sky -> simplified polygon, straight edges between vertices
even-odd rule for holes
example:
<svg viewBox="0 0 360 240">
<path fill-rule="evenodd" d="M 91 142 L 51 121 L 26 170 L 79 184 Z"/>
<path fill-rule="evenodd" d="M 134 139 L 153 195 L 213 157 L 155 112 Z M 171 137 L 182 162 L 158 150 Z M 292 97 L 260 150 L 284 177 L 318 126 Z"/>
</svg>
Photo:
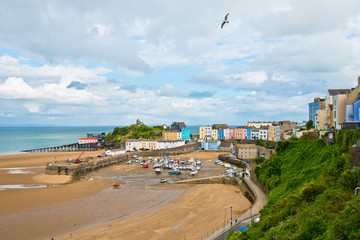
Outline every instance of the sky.
<svg viewBox="0 0 360 240">
<path fill-rule="evenodd" d="M 205 125 L 219 123 L 234 125 L 246 125 L 247 121 L 277 121 L 284 120 L 299 121 L 308 120 L 308 103 L 313 101 L 314 97 L 326 97 L 327 89 L 356 87 L 358 82 L 360 59 L 360 0 L 234 0 L 230 1 L 198 0 L 143 0 L 125 1 L 121 0 L 83 1 L 0 0 L 0 126 L 39 125 L 70 126 L 114 126 L 134 124 L 138 118 L 146 125 L 170 124 L 174 121 L 183 121 L 188 125 Z M 221 24 L 227 12 L 229 22 L 221 29 Z"/>
</svg>

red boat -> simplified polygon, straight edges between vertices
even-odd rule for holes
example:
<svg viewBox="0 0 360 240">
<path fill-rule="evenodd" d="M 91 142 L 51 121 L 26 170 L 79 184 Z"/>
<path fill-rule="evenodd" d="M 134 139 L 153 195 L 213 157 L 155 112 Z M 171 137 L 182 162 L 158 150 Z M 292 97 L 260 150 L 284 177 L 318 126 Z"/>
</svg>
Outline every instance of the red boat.
<svg viewBox="0 0 360 240">
<path fill-rule="evenodd" d="M 111 186 L 115 187 L 119 187 L 121 185 L 119 183 L 115 183 Z"/>
<path fill-rule="evenodd" d="M 148 168 L 150 166 L 148 164 L 144 164 L 142 165 L 144 168 Z"/>
</svg>

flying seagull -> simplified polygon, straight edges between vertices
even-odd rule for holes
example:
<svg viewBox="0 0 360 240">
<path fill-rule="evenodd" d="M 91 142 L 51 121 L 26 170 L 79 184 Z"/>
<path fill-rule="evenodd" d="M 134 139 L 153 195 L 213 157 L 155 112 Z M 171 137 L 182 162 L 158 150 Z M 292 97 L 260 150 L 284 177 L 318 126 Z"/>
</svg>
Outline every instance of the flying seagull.
<svg viewBox="0 0 360 240">
<path fill-rule="evenodd" d="M 227 13 L 224 19 L 222 24 L 221 25 L 221 30 L 225 24 L 230 22 L 227 20 L 229 13 Z"/>
</svg>

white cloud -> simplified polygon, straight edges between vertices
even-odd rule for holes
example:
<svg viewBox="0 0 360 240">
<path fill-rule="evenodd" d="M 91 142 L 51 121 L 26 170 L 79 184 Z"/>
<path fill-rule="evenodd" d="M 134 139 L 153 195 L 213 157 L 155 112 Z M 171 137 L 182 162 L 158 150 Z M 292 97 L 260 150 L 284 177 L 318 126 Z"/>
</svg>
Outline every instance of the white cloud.
<svg viewBox="0 0 360 240">
<path fill-rule="evenodd" d="M 8 113 L 0 112 L 0 117 L 11 118 L 15 117 L 17 115 L 10 113 Z"/>
<path fill-rule="evenodd" d="M 122 122 L 139 115 L 145 118 L 160 122 L 183 117 L 192 121 L 231 122 L 246 121 L 248 117 L 275 116 L 291 116 L 298 118 L 307 118 L 307 101 L 311 101 L 315 95 L 319 96 L 329 88 L 349 88 L 355 86 L 359 68 L 360 40 L 360 2 L 356 0 L 288 0 L 230 1 L 222 2 L 211 0 L 163 2 L 165 1 L 113 1 L 80 3 L 76 2 L 50 2 L 45 5 L 40 2 L 18 1 L 1 1 L 0 8 L 8 10 L 0 18 L 0 102 L 7 107 L 1 110 L 7 114 L 12 107 L 17 118 L 23 107 L 34 113 L 47 114 L 52 121 L 69 121 L 73 118 L 93 119 L 100 114 L 115 123 Z M 220 30 L 221 20 L 228 11 L 230 23 Z M 233 109 L 237 109 L 238 115 L 228 115 Z M 183 74 L 179 69 L 186 69 Z"/>
<path fill-rule="evenodd" d="M 57 103 L 74 104 L 79 104 L 88 103 L 97 104 L 101 103 L 101 98 L 85 90 L 79 90 L 72 88 L 67 88 L 63 85 L 54 83 L 45 84 L 41 86 L 37 87 L 33 87 L 28 84 L 21 78 L 10 77 L 5 80 L 5 82 L 0 85 L 0 99 L 17 99 L 30 100 L 49 101 Z"/>
<path fill-rule="evenodd" d="M 28 102 L 22 105 L 27 108 L 30 113 L 40 113 L 40 106 L 37 104 L 32 102 Z"/>
<path fill-rule="evenodd" d="M 88 29 L 88 32 L 89 34 L 94 36 L 103 37 L 109 33 L 109 28 L 101 24 L 96 24 L 92 26 Z"/>
<path fill-rule="evenodd" d="M 273 80 L 277 82 L 282 82 L 284 83 L 289 82 L 295 80 L 291 77 L 289 77 L 283 74 L 277 73 L 276 73 L 270 78 Z"/>
<path fill-rule="evenodd" d="M 244 84 L 248 85 L 250 84 L 259 85 L 263 83 L 268 79 L 265 71 L 261 71 L 257 72 L 248 72 L 236 74 L 231 74 L 226 76 L 226 78 L 225 82 L 231 86 L 238 87 Z"/>
</svg>

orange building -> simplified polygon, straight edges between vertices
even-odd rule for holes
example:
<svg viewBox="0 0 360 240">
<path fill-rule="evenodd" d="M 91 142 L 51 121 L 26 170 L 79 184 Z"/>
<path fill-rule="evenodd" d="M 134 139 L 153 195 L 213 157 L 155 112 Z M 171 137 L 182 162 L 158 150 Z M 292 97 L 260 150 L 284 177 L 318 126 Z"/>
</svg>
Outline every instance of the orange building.
<svg viewBox="0 0 360 240">
<path fill-rule="evenodd" d="M 177 130 L 165 130 L 162 132 L 162 136 L 165 141 L 175 141 L 181 139 L 181 132 L 180 132 Z"/>
</svg>

